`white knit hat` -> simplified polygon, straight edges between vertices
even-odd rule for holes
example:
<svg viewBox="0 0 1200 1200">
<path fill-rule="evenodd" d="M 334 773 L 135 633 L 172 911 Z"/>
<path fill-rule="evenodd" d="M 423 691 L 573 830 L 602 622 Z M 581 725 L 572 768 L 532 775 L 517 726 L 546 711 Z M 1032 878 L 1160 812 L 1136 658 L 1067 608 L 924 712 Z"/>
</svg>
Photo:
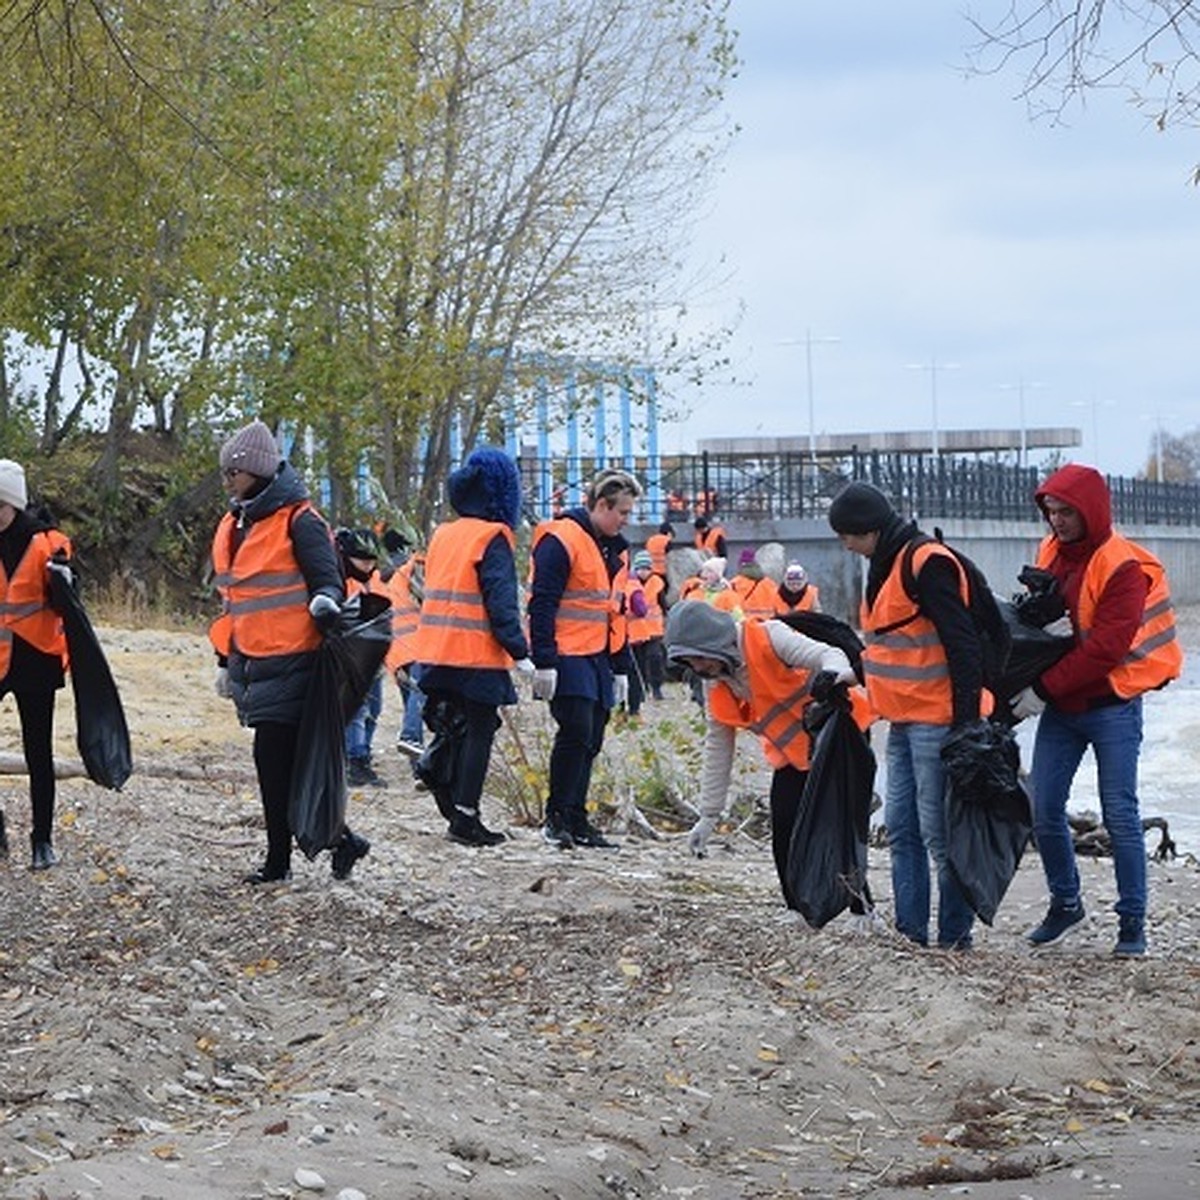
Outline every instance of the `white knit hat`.
<svg viewBox="0 0 1200 1200">
<path fill-rule="evenodd" d="M 19 510 L 25 509 L 27 505 L 27 494 L 25 473 L 21 464 L 9 459 L 0 459 L 0 503 L 6 503 Z"/>
<path fill-rule="evenodd" d="M 797 591 L 803 588 L 807 582 L 807 574 L 803 565 L 794 561 L 787 564 L 785 575 L 785 583 L 793 590 Z"/>
</svg>

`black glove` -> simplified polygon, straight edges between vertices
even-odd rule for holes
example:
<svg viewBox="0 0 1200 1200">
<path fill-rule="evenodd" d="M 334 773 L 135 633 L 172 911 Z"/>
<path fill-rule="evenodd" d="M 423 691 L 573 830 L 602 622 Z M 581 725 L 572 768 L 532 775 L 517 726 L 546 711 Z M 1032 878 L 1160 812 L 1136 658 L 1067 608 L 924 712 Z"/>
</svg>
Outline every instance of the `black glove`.
<svg viewBox="0 0 1200 1200">
<path fill-rule="evenodd" d="M 810 692 L 813 700 L 818 703 L 828 703 L 833 696 L 835 690 L 839 685 L 837 671 L 825 669 L 820 671 L 814 676 L 810 688 Z"/>
</svg>

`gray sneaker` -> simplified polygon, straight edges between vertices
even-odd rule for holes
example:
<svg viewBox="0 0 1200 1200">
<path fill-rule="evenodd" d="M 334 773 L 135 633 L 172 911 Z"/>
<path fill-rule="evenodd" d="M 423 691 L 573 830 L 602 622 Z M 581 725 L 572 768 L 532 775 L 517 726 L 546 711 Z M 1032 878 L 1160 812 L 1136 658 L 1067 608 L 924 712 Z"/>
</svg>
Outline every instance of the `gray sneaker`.
<svg viewBox="0 0 1200 1200">
<path fill-rule="evenodd" d="M 1025 936 L 1028 942 L 1035 947 L 1042 947 L 1050 945 L 1060 940 L 1083 920 L 1085 913 L 1082 903 L 1078 900 L 1070 903 L 1055 899 L 1052 900 L 1046 915 L 1041 924 L 1027 932 Z"/>
</svg>

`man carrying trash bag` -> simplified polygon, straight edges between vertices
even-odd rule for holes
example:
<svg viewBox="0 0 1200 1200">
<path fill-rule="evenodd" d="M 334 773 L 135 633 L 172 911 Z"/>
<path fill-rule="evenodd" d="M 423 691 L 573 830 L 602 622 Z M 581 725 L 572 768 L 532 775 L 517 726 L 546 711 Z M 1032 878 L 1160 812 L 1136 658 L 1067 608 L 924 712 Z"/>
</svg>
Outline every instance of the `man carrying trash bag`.
<svg viewBox="0 0 1200 1200">
<path fill-rule="evenodd" d="M 303 480 L 280 453 L 270 428 L 256 420 L 235 433 L 220 449 L 220 469 L 231 502 L 214 535 L 212 561 L 223 610 L 209 631 L 218 656 L 216 691 L 235 702 L 241 722 L 254 729 L 254 757 L 267 833 L 267 853 L 263 864 L 244 877 L 253 886 L 290 880 L 293 830 L 289 813 L 306 699 L 316 690 L 314 677 L 324 636 L 334 630 L 340 620 L 345 588 L 330 528 L 310 502 Z M 331 845 L 333 877 L 347 879 L 356 861 L 369 852 L 369 842 L 343 825 Z M 343 760 L 340 750 L 334 756 L 334 769 Z M 342 746 L 342 728 L 337 729 L 336 745 Z"/>
<path fill-rule="evenodd" d="M 836 690 L 858 682 L 848 658 L 842 649 L 799 633 L 778 619 L 740 622 L 730 613 L 695 600 L 676 603 L 668 617 L 665 636 L 668 661 L 685 664 L 705 682 L 708 717 L 699 807 L 700 816 L 689 836 L 689 849 L 702 858 L 725 805 L 731 775 L 737 729 L 746 727 L 759 735 L 765 757 L 774 769 L 771 791 L 772 851 L 787 907 L 798 908 L 788 880 L 788 861 L 810 764 L 810 737 L 802 718 L 813 700 L 829 702 Z M 855 913 L 869 917 L 863 897 L 846 894 L 836 912 L 848 902 Z M 870 721 L 862 699 L 858 708 L 864 728 Z M 828 880 L 830 891 L 837 891 L 837 880 Z"/>
</svg>

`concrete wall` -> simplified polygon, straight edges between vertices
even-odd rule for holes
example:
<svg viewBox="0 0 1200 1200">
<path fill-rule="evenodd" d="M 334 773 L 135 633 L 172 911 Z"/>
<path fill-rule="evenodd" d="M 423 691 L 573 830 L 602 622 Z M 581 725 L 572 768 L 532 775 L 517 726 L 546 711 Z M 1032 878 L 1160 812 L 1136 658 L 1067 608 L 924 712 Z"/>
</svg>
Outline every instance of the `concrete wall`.
<svg viewBox="0 0 1200 1200">
<path fill-rule="evenodd" d="M 820 587 L 823 609 L 846 620 L 855 621 L 866 561 L 845 551 L 823 520 L 797 519 L 755 522 L 732 521 L 724 525 L 729 548 L 729 575 L 733 575 L 740 550 L 746 547 L 755 549 L 767 542 L 779 542 L 785 547 L 785 558 L 802 561 L 812 581 Z M 992 521 L 932 520 L 921 525 L 929 533 L 935 524 L 942 529 L 946 539 L 977 562 L 998 594 L 1008 596 L 1020 589 L 1016 578 L 1023 565 L 1035 561 L 1036 549 L 1046 526 L 1035 520 L 1025 523 Z M 1200 603 L 1200 528 L 1152 527 L 1122 527 L 1122 533 L 1145 546 L 1165 563 L 1175 603 Z M 639 546 L 657 527 L 632 525 L 626 532 L 632 544 Z M 691 535 L 691 528 L 680 523 L 676 528 L 679 539 Z"/>
</svg>

